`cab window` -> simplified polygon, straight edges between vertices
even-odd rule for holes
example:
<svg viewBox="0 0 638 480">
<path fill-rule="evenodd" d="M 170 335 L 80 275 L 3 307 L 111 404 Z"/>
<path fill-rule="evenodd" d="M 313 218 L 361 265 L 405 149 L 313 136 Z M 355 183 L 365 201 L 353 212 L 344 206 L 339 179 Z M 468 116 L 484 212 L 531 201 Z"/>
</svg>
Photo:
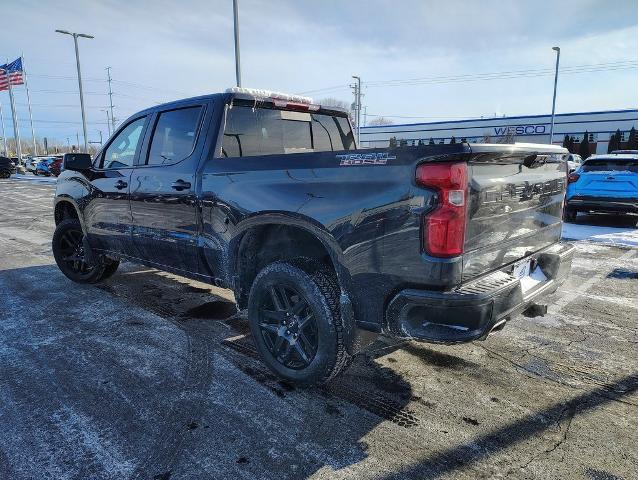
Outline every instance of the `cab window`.
<svg viewBox="0 0 638 480">
<path fill-rule="evenodd" d="M 100 167 L 106 169 L 113 169 L 129 167 L 133 166 L 135 155 L 141 140 L 141 137 L 146 119 L 146 117 L 142 117 L 131 122 L 113 139 L 105 151 L 101 161 Z"/>
<path fill-rule="evenodd" d="M 180 162 L 191 155 L 194 148 L 202 110 L 202 106 L 197 106 L 162 112 L 158 117 L 154 131 L 148 156 L 146 163 L 153 165 L 172 164 Z"/>
</svg>

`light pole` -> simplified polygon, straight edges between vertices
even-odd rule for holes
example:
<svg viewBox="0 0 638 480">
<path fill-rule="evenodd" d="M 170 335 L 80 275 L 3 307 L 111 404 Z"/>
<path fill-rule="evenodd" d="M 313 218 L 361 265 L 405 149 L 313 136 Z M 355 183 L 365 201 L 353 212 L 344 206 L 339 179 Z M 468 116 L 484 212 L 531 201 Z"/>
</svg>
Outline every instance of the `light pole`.
<svg viewBox="0 0 638 480">
<path fill-rule="evenodd" d="M 559 65 L 560 55 L 560 47 L 554 46 L 556 47 L 552 47 L 552 50 L 556 51 L 556 61 L 555 74 L 553 95 L 552 110 L 551 118 L 550 139 L 550 144 L 553 145 L 554 128 L 555 110 L 556 99 L 557 89 L 557 85 Z"/>
<path fill-rule="evenodd" d="M 240 56 L 239 31 L 238 5 L 238 0 L 233 0 L 234 29 L 235 55 L 236 79 L 237 87 L 241 87 L 241 79 Z"/>
<path fill-rule="evenodd" d="M 88 153 L 88 145 L 87 132 L 85 110 L 84 108 L 83 91 L 81 73 L 80 61 L 78 45 L 78 37 L 93 39 L 94 37 L 90 35 L 86 34 L 82 34 L 74 33 L 63 30 L 54 30 L 58 33 L 70 35 L 73 37 L 74 41 L 76 58 L 77 70 L 79 89 L 81 109 L 83 127 L 84 145 L 84 151 Z"/>
</svg>

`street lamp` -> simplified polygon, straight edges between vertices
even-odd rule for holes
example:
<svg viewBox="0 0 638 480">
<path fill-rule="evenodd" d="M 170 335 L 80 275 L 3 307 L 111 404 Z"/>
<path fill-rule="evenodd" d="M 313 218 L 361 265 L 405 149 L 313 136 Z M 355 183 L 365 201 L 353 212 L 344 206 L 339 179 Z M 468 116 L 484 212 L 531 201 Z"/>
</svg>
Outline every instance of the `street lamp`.
<svg viewBox="0 0 638 480">
<path fill-rule="evenodd" d="M 550 139 L 550 144 L 553 145 L 554 127 L 555 112 L 555 108 L 557 89 L 558 72 L 559 68 L 560 52 L 560 47 L 556 46 L 551 48 L 556 52 L 556 60 L 555 75 L 553 95 L 552 110 L 551 118 Z"/>
<path fill-rule="evenodd" d="M 78 37 L 93 39 L 94 37 L 90 35 L 86 34 L 76 33 L 70 32 L 63 30 L 55 30 L 55 32 L 72 36 L 74 40 L 76 58 L 77 70 L 79 89 L 81 109 L 83 127 L 84 145 L 85 152 L 88 152 L 88 147 L 87 132 L 85 111 L 84 107 L 83 92 L 81 74 L 80 62 L 78 44 Z"/>
</svg>

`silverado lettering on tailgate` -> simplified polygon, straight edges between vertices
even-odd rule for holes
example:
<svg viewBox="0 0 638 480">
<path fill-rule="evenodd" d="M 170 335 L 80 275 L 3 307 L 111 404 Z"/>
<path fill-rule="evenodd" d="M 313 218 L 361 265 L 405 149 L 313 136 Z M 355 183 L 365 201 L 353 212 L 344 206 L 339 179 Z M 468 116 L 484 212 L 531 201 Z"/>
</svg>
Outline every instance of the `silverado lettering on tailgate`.
<svg viewBox="0 0 638 480">
<path fill-rule="evenodd" d="M 546 196 L 563 192 L 565 187 L 565 178 L 561 178 L 543 182 L 533 183 L 527 182 L 519 184 L 510 184 L 495 186 L 481 192 L 482 203 L 485 204 L 495 203 L 511 199 L 522 200 L 530 200 L 536 196 Z"/>
</svg>

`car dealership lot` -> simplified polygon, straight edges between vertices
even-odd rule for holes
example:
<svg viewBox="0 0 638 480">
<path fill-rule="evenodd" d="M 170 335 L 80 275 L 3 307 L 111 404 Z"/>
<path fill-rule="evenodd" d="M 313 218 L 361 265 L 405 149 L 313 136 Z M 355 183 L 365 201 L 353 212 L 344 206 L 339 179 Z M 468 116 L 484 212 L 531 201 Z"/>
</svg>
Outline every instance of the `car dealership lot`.
<svg viewBox="0 0 638 480">
<path fill-rule="evenodd" d="M 633 478 L 638 467 L 638 356 L 638 250 L 579 240 L 571 278 L 551 299 L 553 306 L 545 317 L 515 319 L 503 331 L 482 342 L 458 346 L 437 346 L 410 342 L 402 345 L 379 344 L 367 358 L 359 358 L 347 373 L 325 388 L 299 389 L 277 380 L 256 357 L 243 319 L 235 314 L 230 292 L 143 267 L 125 263 L 117 274 L 103 285 L 83 286 L 71 283 L 56 268 L 51 253 L 53 184 L 23 178 L 0 181 L 0 366 L 0 478 L 468 478 Z M 578 220 L 627 230 L 630 238 L 634 227 L 628 219 L 615 226 L 607 217 Z"/>
</svg>

